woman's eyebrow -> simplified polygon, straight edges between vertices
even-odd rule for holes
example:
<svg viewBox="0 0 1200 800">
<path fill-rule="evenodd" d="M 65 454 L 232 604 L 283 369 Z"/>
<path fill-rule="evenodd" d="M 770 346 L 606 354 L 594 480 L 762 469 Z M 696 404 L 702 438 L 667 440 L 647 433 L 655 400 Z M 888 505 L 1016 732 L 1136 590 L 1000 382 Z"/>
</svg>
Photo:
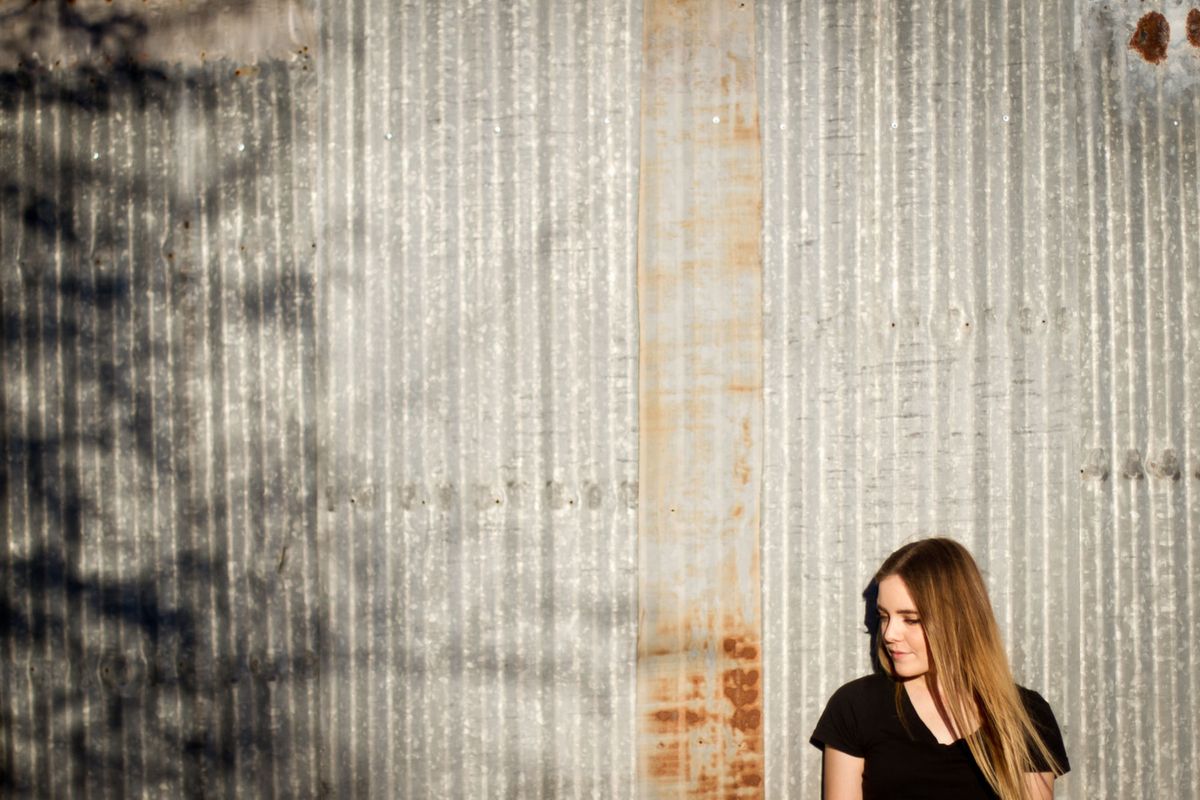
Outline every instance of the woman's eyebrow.
<svg viewBox="0 0 1200 800">
<path fill-rule="evenodd" d="M 912 609 L 898 609 L 893 613 L 903 615 L 912 615 L 917 616 L 918 612 Z M 891 613 L 889 612 L 881 606 L 877 606 L 876 610 L 880 615 Z"/>
</svg>

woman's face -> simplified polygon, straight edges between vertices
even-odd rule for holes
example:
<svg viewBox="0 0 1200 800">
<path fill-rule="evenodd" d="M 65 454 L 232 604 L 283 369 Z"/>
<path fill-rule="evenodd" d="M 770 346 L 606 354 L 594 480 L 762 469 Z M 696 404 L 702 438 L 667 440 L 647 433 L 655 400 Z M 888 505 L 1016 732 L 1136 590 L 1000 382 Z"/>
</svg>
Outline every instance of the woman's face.
<svg viewBox="0 0 1200 800">
<path fill-rule="evenodd" d="M 878 612 L 880 616 L 880 635 L 884 642 L 896 676 L 906 679 L 923 677 L 929 670 L 928 646 L 918 611 L 903 580 L 897 574 L 885 578 L 878 584 Z"/>
</svg>

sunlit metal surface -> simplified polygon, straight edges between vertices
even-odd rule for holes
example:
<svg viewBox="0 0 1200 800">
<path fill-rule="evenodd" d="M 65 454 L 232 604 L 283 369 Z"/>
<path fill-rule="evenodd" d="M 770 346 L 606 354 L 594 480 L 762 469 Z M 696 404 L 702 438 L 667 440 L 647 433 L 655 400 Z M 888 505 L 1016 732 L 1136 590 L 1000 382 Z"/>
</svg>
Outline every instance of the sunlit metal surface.
<svg viewBox="0 0 1200 800">
<path fill-rule="evenodd" d="M 131 5 L 59 1 L 9 8 L 73 26 L 60 64 L 8 23 L 0 34 L 0 303 L 4 324 L 2 383 L 0 794 L 19 797 L 634 796 L 639 783 L 638 584 L 681 567 L 670 559 L 638 573 L 639 497 L 674 474 L 638 474 L 639 410 L 638 179 L 645 8 L 640 4 L 354 2 L 292 18 L 292 6 L 189 5 L 152 32 L 117 21 Z M 1121 2 L 762 3 L 754 4 L 762 201 L 762 428 L 750 441 L 761 448 L 761 735 L 766 797 L 816 797 L 820 760 L 806 740 L 830 691 L 868 669 L 860 593 L 880 559 L 904 539 L 936 532 L 963 538 L 984 566 L 1019 679 L 1051 700 L 1075 768 L 1057 787 L 1064 797 L 1200 797 L 1199 579 L 1200 200 L 1197 191 L 1200 25 L 1187 7 Z M 247 51 L 234 62 L 185 48 L 162 60 L 184 30 L 207 37 L 224 13 Z M 691 607 L 722 604 L 730 593 L 705 574 L 678 586 Z M 727 303 L 690 309 L 699 324 L 718 321 L 744 299 L 731 275 Z M 694 640 L 725 649 L 723 618 L 698 616 Z M 736 444 L 742 413 L 712 431 Z M 753 159 L 722 166 L 753 182 Z"/>
<path fill-rule="evenodd" d="M 766 450 L 763 539 L 768 796 L 817 796 L 820 764 L 807 740 L 825 700 L 837 685 L 869 670 L 861 591 L 886 553 L 908 538 L 936 533 L 960 537 L 983 565 L 1018 678 L 1048 697 L 1064 730 L 1074 770 L 1058 784 L 1059 797 L 1198 796 L 1196 686 L 1198 489 L 1195 349 L 1200 277 L 1197 258 L 1196 159 L 1198 52 L 1185 38 L 1184 11 L 1172 8 L 1169 57 L 1155 66 L 1127 46 L 1147 8 L 1138 4 L 1014 2 L 989 4 L 763 4 L 760 16 L 765 195 Z"/>
<path fill-rule="evenodd" d="M 632 797 L 636 624 L 637 390 L 636 220 L 641 11 L 616 2 L 585 7 L 550 3 L 392 3 L 379 0 L 329 10 L 321 64 L 321 180 L 324 192 L 320 285 L 325 395 L 320 412 L 322 588 L 328 622 L 323 647 L 324 778 L 335 793 L 382 797 Z"/>
</svg>

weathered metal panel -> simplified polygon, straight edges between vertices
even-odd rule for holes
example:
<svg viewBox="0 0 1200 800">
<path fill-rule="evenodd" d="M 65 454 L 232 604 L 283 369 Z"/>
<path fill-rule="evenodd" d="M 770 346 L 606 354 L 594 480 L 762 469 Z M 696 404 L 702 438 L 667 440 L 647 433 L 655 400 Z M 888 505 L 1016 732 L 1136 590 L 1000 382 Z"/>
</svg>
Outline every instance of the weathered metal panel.
<svg viewBox="0 0 1200 800">
<path fill-rule="evenodd" d="M 320 264 L 323 396 L 320 414 L 322 589 L 328 623 L 323 641 L 323 779 L 332 793 L 368 797 L 627 797 L 633 795 L 637 465 L 637 332 L 635 276 L 640 8 L 620 3 L 391 3 L 368 0 L 323 11 L 321 168 L 324 197 Z"/>
<path fill-rule="evenodd" d="M 825 700 L 836 686 L 870 669 L 859 592 L 883 557 L 905 539 L 938 533 L 959 537 L 972 548 L 984 568 L 1018 679 L 1044 693 L 1057 712 L 1075 769 L 1057 785 L 1065 797 L 1198 796 L 1196 686 L 1196 471 L 1194 394 L 1198 286 L 1195 185 L 1197 52 L 1184 36 L 1184 9 L 1171 6 L 1168 59 L 1153 66 L 1127 47 L 1146 8 L 1140 4 L 1007 2 L 991 4 L 920 2 L 909 4 L 765 4 L 760 15 L 765 181 L 766 443 L 763 540 L 768 795 L 818 795 L 820 759 L 807 740 Z"/>
<path fill-rule="evenodd" d="M 639 333 L 636 261 L 643 11 L 641 4 L 358 2 L 318 9 L 319 27 L 294 4 L 57 2 L 7 7 L 0 39 L 0 305 L 4 322 L 0 507 L 0 792 L 10 796 L 633 796 L 639 777 L 637 586 L 684 564 L 669 553 L 638 575 L 638 460 L 678 456 L 639 452 Z M 1200 796 L 1197 537 L 1200 262 L 1197 128 L 1200 61 L 1183 5 L 1017 0 L 919 3 L 761 3 L 754 9 L 762 154 L 763 418 L 750 447 L 761 447 L 762 759 L 767 797 L 817 796 L 819 758 L 806 739 L 831 689 L 868 668 L 858 593 L 881 558 L 904 538 L 935 532 L 962 537 L 983 563 L 1019 678 L 1048 696 L 1063 725 L 1075 770 L 1058 785 L 1064 797 Z M 723 671 L 725 618 L 700 616 L 688 642 L 721 646 L 697 672 Z M 732 594 L 702 573 L 677 587 L 691 609 Z M 684 309 L 701 329 L 747 298 L 736 282 L 720 301 Z M 680 473 L 658 467 L 639 476 L 657 511 Z M 700 735 L 669 728 L 653 734 L 700 754 Z M 671 374 L 680 391 L 700 392 L 706 374 Z M 694 177 L 754 168 L 695 161 Z M 733 115 L 712 111 L 703 135 L 731 130 Z M 678 126 L 699 108 L 684 106 L 660 119 Z M 678 558 L 716 565 L 724 556 L 686 551 Z M 741 413 L 711 430 L 738 433 Z M 27 21 L 53 38 L 34 46 Z"/>
<path fill-rule="evenodd" d="M 639 363 L 638 672 L 638 785 L 640 797 L 762 797 L 763 762 L 758 528 L 762 443 L 762 356 L 761 181 L 752 2 L 652 2 L 645 6 L 638 244 Z"/>
<path fill-rule="evenodd" d="M 3 747 L 0 793 L 7 797 L 298 796 L 315 783 L 315 480 L 310 419 L 313 405 L 312 202 L 309 74 L 304 56 L 265 59 L 249 69 L 226 61 L 186 66 L 143 58 L 141 11 L 62 2 L 5 7 L 4 57 L 16 59 L 0 68 L 0 301 L 4 323 L 0 410 L 3 421 L 3 475 L 0 479 L 0 713 Z M 212 21 L 220 12 L 195 6 L 159 20 Z M 42 27 L 15 35 L 30 19 Z"/>
<path fill-rule="evenodd" d="M 1193 698 L 1197 689 L 1200 577 L 1196 540 L 1200 530 L 1200 419 L 1196 415 L 1196 348 L 1200 331 L 1200 239 L 1197 235 L 1197 91 L 1200 87 L 1200 50 L 1188 40 L 1186 6 L 1155 8 L 1127 4 L 1085 6 L 1080 66 L 1082 159 L 1081 196 L 1086 220 L 1080 297 L 1088 312 L 1082 338 L 1081 445 L 1093 467 L 1080 497 L 1082 571 L 1078 591 L 1080 651 L 1107 656 L 1082 659 L 1082 669 L 1071 675 L 1079 699 L 1078 728 L 1098 733 L 1084 751 L 1089 796 L 1200 796 L 1200 716 Z M 1169 46 L 1158 54 L 1147 48 L 1141 34 L 1160 11 L 1170 28 Z"/>
</svg>

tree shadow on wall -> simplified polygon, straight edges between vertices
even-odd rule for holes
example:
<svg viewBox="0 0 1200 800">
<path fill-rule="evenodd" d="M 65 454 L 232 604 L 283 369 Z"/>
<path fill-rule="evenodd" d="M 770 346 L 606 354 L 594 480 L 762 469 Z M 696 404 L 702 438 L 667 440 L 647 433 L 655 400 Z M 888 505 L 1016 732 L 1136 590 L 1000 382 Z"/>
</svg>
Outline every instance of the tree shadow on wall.
<svg viewBox="0 0 1200 800">
<path fill-rule="evenodd" d="M 250 235 L 242 260 L 267 259 L 279 266 L 251 280 L 202 258 L 198 227 L 218 232 L 227 208 L 196 210 L 232 183 L 253 189 L 269 168 L 253 161 L 211 171 L 183 190 L 169 158 L 148 155 L 127 173 L 96 168 L 77 131 L 99 126 L 155 143 L 148 130 L 171 127 L 181 103 L 213 116 L 238 114 L 238 98 L 230 99 L 230 66 L 180 67 L 145 63 L 138 49 L 151 24 L 143 16 L 109 5 L 40 0 L 0 11 L 0 102 L 0 309 L 3 313 L 0 403 L 0 731 L 0 796 L 265 796 L 289 794 L 289 771 L 308 772 L 314 762 L 316 657 L 315 558 L 309 558 L 315 492 L 289 465 L 312 456 L 310 425 L 287 401 L 270 405 L 267 398 L 304 390 L 229 371 L 223 358 L 265 359 L 246 340 L 302 342 L 274 363 L 304 358 L 312 328 L 309 271 L 288 251 L 263 256 Z M 275 446 L 246 419 L 279 415 Z M 44 62 L 47 48 L 79 55 L 70 65 Z M 240 398 L 234 412 L 223 404 L 227 394 Z M 240 447 L 250 430 L 259 444 Z M 287 145 L 285 128 L 273 144 Z"/>
</svg>

